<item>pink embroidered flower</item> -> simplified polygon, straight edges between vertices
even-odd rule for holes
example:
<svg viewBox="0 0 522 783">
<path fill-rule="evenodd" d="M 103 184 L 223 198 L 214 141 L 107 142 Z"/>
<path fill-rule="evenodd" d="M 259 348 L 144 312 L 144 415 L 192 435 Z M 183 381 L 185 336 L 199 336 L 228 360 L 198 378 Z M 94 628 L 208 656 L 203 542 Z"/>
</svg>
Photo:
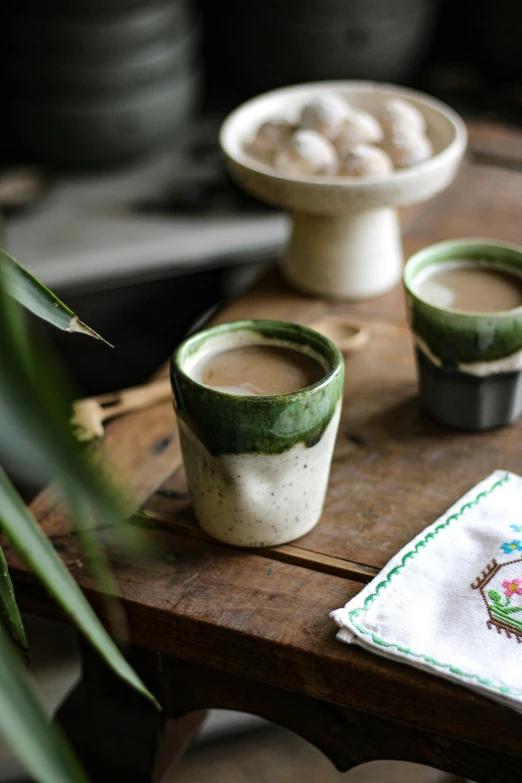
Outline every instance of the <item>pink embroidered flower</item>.
<svg viewBox="0 0 522 783">
<path fill-rule="evenodd" d="M 510 596 L 517 594 L 522 595 L 522 579 L 515 578 L 511 580 L 504 580 L 502 584 L 504 589 L 505 595 Z"/>
</svg>

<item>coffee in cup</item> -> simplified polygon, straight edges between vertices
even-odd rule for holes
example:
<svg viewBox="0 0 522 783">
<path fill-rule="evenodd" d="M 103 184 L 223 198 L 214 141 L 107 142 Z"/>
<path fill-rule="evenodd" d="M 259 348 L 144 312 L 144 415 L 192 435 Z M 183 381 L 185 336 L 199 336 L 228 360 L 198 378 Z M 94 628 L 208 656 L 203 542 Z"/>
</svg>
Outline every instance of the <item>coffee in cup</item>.
<svg viewBox="0 0 522 783">
<path fill-rule="evenodd" d="M 221 324 L 192 336 L 179 347 L 172 358 L 171 375 L 183 456 L 189 489 L 197 519 L 204 530 L 218 540 L 240 546 L 258 547 L 282 544 L 300 537 L 314 527 L 321 515 L 342 404 L 344 364 L 340 351 L 329 339 L 309 328 L 279 321 L 256 320 Z"/>
<path fill-rule="evenodd" d="M 317 383 L 324 375 L 324 369 L 318 361 L 306 354 L 287 347 L 268 344 L 264 345 L 250 345 L 227 349 L 204 358 L 194 371 L 194 377 L 201 383 L 219 391 L 242 395 L 260 396 L 284 394 L 294 392 Z"/>
</svg>

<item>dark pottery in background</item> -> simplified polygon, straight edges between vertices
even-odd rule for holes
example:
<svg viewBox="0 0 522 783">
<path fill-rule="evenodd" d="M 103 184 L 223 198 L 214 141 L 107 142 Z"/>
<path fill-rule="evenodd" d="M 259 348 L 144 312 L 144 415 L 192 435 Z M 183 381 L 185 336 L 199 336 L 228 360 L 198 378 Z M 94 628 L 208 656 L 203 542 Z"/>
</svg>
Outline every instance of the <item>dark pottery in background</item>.
<svg viewBox="0 0 522 783">
<path fill-rule="evenodd" d="M 166 36 L 171 40 L 184 37 L 186 33 L 193 25 L 195 15 L 192 4 L 184 0 L 175 0 L 175 2 L 125 10 L 102 16 L 87 16 L 71 19 L 65 16 L 45 14 L 24 15 L 20 18 L 13 18 L 9 31 L 10 37 L 9 45 L 12 51 L 37 53 L 41 52 L 53 58 L 62 53 L 72 53 L 78 60 L 82 54 L 88 57 L 103 56 L 106 52 L 112 59 L 121 51 L 159 40 Z"/>
<path fill-rule="evenodd" d="M 84 59 L 70 63 L 71 56 L 51 57 L 40 62 L 29 55 L 25 58 L 13 58 L 12 63 L 13 82 L 24 95 L 46 96 L 53 97 L 58 94 L 75 98 L 80 94 L 104 93 L 108 91 L 120 91 L 154 85 L 168 80 L 173 81 L 195 69 L 198 63 L 201 33 L 200 25 L 196 24 L 187 35 L 174 43 L 169 40 L 158 40 L 128 49 L 109 58 Z"/>
<path fill-rule="evenodd" d="M 239 14 L 246 18 L 251 18 L 261 21 L 267 21 L 292 23 L 296 26 L 308 25 L 312 22 L 326 26 L 348 20 L 355 20 L 362 23 L 386 21 L 398 16 L 406 16 L 415 14 L 426 5 L 436 5 L 427 0 L 377 0 L 228 0 L 228 5 L 234 17 Z"/>
<path fill-rule="evenodd" d="M 125 2 L 107 3 L 102 9 L 99 3 L 87 7 L 85 3 L 62 8 L 52 0 L 42 0 L 40 4 L 30 3 L 12 8 L 9 32 L 9 51 L 14 87 L 8 113 L 12 131 L 33 155 L 43 162 L 73 167 L 98 166 L 127 162 L 171 143 L 195 114 L 202 97 L 202 72 L 200 52 L 200 28 L 193 0 L 160 0 L 148 3 Z"/>
<path fill-rule="evenodd" d="M 53 13 L 57 11 L 62 15 L 71 18 L 78 16 L 97 16 L 109 15 L 116 11 L 138 8 L 149 8 L 165 5 L 165 0 L 17 0 L 16 7 L 19 15 L 37 12 Z M 166 0 L 173 3 L 177 0 Z"/>
<path fill-rule="evenodd" d="M 222 69 L 224 60 L 236 82 L 241 84 L 245 95 L 288 84 L 326 79 L 355 78 L 402 82 L 407 81 L 414 75 L 430 43 L 437 17 L 440 0 L 279 0 L 227 0 L 218 4 L 211 0 L 204 0 L 202 8 L 207 36 L 206 46 L 212 62 Z"/>
<path fill-rule="evenodd" d="M 522 415 L 522 307 L 496 312 L 467 312 L 438 307 L 423 300 L 415 293 L 415 279 L 418 273 L 432 265 L 439 265 L 456 260 L 486 262 L 488 266 L 512 271 L 522 277 L 522 247 L 478 239 L 445 241 L 428 247 L 412 256 L 406 265 L 404 275 L 409 321 L 415 344 L 421 403 L 426 411 L 440 423 L 464 430 L 480 430 L 509 425 Z"/>
<path fill-rule="evenodd" d="M 109 165 L 134 159 L 168 144 L 194 115 L 200 103 L 202 88 L 202 74 L 198 71 L 177 79 L 175 83 L 143 88 L 118 97 L 78 101 L 65 106 L 47 101 L 41 104 L 30 102 L 13 107 L 12 123 L 21 139 L 41 158 L 59 165 L 81 167 Z"/>
</svg>

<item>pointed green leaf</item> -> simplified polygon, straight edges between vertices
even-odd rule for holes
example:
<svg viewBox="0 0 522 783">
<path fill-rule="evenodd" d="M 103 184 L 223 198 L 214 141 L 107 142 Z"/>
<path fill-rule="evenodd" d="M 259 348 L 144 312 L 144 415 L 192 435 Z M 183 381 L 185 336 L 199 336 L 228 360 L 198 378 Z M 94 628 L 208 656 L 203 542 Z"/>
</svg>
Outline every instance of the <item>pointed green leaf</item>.
<svg viewBox="0 0 522 783">
<path fill-rule="evenodd" d="M 56 726 L 51 724 L 33 689 L 29 679 L 13 650 L 4 629 L 0 628 L 0 731 L 20 761 L 39 783 L 89 783 L 85 775 L 63 735 Z"/>
<path fill-rule="evenodd" d="M 2 469 L 0 467 L 0 523 L 11 544 L 15 547 L 18 553 L 40 579 L 57 602 L 73 620 L 117 675 L 152 701 L 153 697 L 124 658 L 115 644 L 103 627 L 70 573 L 26 507 Z"/>
<path fill-rule="evenodd" d="M 29 651 L 27 639 L 21 616 L 17 605 L 12 582 L 10 577 L 6 560 L 2 549 L 0 547 L 0 619 L 13 640 L 26 656 Z"/>
<path fill-rule="evenodd" d="M 68 425 L 70 410 L 67 396 L 63 391 L 63 376 L 53 357 L 40 346 L 35 350 L 23 318 L 23 313 L 17 301 L 6 295 L 4 280 L 5 264 L 0 262 L 0 332 L 2 343 L 0 354 L 0 449 L 27 474 L 56 477 L 69 498 L 75 498 L 75 511 L 79 509 L 79 541 L 86 545 L 86 561 L 91 562 L 93 549 L 101 544 L 92 533 L 84 530 L 84 517 L 88 518 L 90 525 L 122 527 L 124 501 L 103 476 L 101 468 L 90 465 L 84 452 L 74 438 Z M 13 544 L 73 620 L 119 676 L 148 697 L 153 699 L 105 631 L 66 568 L 6 478 L 2 473 L 3 500 L 0 504 L 0 521 Z M 116 600 L 115 591 L 101 589 L 100 593 Z M 103 555 L 95 562 L 95 577 L 103 564 Z"/>
<path fill-rule="evenodd" d="M 72 521 L 79 534 L 79 543 L 98 581 L 107 584 L 111 580 L 101 573 L 104 557 L 99 540 L 89 533 L 89 527 L 114 527 L 121 547 L 130 551 L 141 551 L 144 542 L 138 543 L 134 529 L 122 523 L 135 506 L 126 486 L 126 497 L 122 487 L 117 490 L 104 474 L 103 467 L 98 458 L 96 466 L 73 436 L 69 424 L 71 395 L 66 394 L 67 379 L 53 355 L 27 331 L 23 311 L 18 302 L 6 295 L 2 278 L 3 267 L 0 263 L 0 334 L 2 338 L 2 349 L 0 353 L 0 459 L 2 451 L 8 456 L 11 464 L 39 481 L 57 478 L 72 515 Z M 108 596 L 110 591 L 100 590 Z"/>
<path fill-rule="evenodd" d="M 103 341 L 110 345 L 107 341 L 88 326 L 80 321 L 76 315 L 49 289 L 14 259 L 4 251 L 0 249 L 0 262 L 4 268 L 4 273 L 9 293 L 27 309 L 53 325 L 65 331 L 82 333 Z"/>
</svg>

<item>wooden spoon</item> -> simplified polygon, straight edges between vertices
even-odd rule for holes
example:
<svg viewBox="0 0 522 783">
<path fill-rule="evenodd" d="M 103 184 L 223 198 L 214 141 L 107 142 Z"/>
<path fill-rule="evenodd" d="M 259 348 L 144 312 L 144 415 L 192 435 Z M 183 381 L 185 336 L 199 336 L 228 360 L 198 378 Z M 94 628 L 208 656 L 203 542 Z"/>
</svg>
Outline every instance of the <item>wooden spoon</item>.
<svg viewBox="0 0 522 783">
<path fill-rule="evenodd" d="M 169 378 L 159 381 L 109 394 L 77 400 L 73 405 L 73 414 L 69 422 L 78 441 L 87 442 L 104 435 L 104 422 L 129 412 L 145 409 L 172 399 L 172 392 Z M 330 339 L 337 345 L 344 355 L 361 349 L 367 342 L 370 336 L 368 330 L 352 320 L 342 317 L 325 317 L 309 325 L 314 329 Z"/>
<path fill-rule="evenodd" d="M 104 432 L 103 422 L 129 412 L 141 410 L 168 401 L 173 397 L 169 378 L 148 384 L 123 390 L 115 393 L 77 400 L 73 404 L 73 413 L 70 423 L 76 437 L 79 441 L 86 442 L 103 436 Z"/>
<path fill-rule="evenodd" d="M 370 337 L 370 333 L 368 329 L 352 319 L 342 316 L 326 316 L 321 319 L 309 324 L 309 327 L 319 332 L 334 342 L 343 354 L 348 354 L 359 350 L 366 345 Z"/>
</svg>

